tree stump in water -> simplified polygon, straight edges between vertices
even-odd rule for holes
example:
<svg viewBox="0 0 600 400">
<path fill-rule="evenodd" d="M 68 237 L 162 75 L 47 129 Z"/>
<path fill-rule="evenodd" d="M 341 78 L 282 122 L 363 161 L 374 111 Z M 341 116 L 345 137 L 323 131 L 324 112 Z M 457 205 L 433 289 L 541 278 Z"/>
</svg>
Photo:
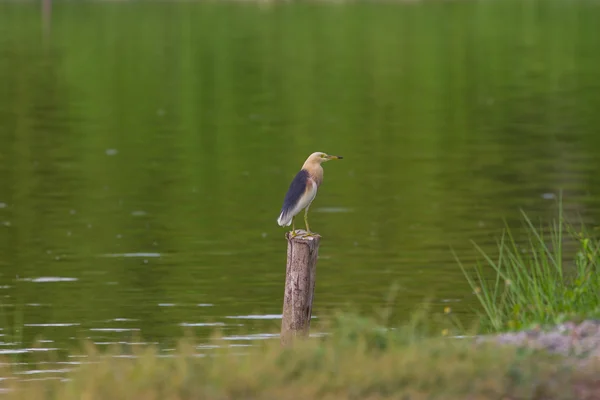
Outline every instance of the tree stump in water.
<svg viewBox="0 0 600 400">
<path fill-rule="evenodd" d="M 281 344 L 285 346 L 291 344 L 296 336 L 304 337 L 308 336 L 309 332 L 316 277 L 316 265 L 321 236 L 313 232 L 313 236 L 303 237 L 306 231 L 296 230 L 297 236 L 292 237 L 290 232 L 285 233 L 288 242 L 285 286 L 281 332 Z"/>
</svg>

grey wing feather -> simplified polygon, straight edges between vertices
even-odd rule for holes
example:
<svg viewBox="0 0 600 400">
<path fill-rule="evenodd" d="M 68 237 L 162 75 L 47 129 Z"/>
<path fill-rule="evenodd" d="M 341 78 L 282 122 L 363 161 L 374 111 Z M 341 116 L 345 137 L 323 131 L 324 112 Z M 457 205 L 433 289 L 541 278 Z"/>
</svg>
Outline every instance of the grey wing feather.
<svg viewBox="0 0 600 400">
<path fill-rule="evenodd" d="M 307 182 L 309 178 L 309 173 L 305 170 L 300 170 L 293 179 L 285 196 L 283 204 L 281 211 L 282 214 L 285 214 L 293 209 L 306 190 Z"/>
</svg>

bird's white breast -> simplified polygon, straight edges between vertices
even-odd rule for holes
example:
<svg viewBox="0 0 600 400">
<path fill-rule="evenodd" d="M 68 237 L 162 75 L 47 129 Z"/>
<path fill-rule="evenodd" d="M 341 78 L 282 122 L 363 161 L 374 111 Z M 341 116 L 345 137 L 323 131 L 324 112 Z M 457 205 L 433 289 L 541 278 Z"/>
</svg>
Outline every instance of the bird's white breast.
<svg viewBox="0 0 600 400">
<path fill-rule="evenodd" d="M 314 199 L 317 193 L 317 183 L 312 179 L 308 179 L 309 186 L 302 196 L 291 214 L 296 215 L 302 210 L 308 206 Z"/>
<path fill-rule="evenodd" d="M 306 193 L 306 197 L 308 198 L 308 205 L 313 201 L 316 196 L 318 188 L 318 186 L 316 182 L 312 179 L 309 180 L 310 184 L 310 188 L 308 189 Z"/>
</svg>

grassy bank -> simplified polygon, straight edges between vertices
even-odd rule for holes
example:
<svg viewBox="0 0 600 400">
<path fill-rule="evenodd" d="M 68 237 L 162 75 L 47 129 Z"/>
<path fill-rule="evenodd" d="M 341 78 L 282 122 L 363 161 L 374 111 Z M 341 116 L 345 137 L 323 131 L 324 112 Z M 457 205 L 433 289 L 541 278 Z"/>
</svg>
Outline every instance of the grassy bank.
<svg viewBox="0 0 600 400">
<path fill-rule="evenodd" d="M 122 349 L 100 352 L 92 345 L 84 349 L 86 363 L 68 375 L 69 381 L 44 380 L 23 382 L 14 381 L 7 398 L 14 399 L 248 399 L 381 399 L 394 398 L 417 399 L 568 399 L 594 388 L 596 372 L 593 366 L 582 369 L 569 368 L 560 358 L 549 354 L 483 345 L 475 348 L 468 339 L 430 338 L 413 324 L 398 330 L 375 329 L 375 322 L 354 317 L 338 316 L 328 328 L 332 335 L 300 343 L 292 349 L 282 350 L 276 340 L 246 349 L 224 347 L 215 349 L 205 357 L 195 357 L 198 348 L 189 340 L 183 340 L 173 357 L 160 357 L 156 347 L 139 347 L 130 352 Z M 222 345 L 222 341 L 215 337 L 213 344 Z M 11 377 L 10 372 L 4 371 L 4 377 Z"/>
</svg>

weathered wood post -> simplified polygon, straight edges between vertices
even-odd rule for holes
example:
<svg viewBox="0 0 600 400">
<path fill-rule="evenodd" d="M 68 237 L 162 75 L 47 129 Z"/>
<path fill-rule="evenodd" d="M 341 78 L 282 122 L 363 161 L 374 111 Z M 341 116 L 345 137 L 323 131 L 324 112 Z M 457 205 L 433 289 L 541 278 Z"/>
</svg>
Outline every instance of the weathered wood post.
<svg viewBox="0 0 600 400">
<path fill-rule="evenodd" d="M 42 0 L 42 6 L 41 4 L 42 10 L 41 9 L 42 18 L 43 32 L 45 36 L 48 36 L 50 32 L 51 17 L 52 11 L 52 0 Z"/>
<path fill-rule="evenodd" d="M 286 238 L 288 242 L 285 286 L 281 332 L 281 344 L 285 346 L 290 344 L 296 336 L 308 336 L 309 332 L 316 277 L 316 268 L 318 252 L 321 236 L 317 234 L 309 237 L 301 237 L 307 232 L 297 229 L 297 236 L 291 238 L 291 232 L 286 232 Z"/>
</svg>

